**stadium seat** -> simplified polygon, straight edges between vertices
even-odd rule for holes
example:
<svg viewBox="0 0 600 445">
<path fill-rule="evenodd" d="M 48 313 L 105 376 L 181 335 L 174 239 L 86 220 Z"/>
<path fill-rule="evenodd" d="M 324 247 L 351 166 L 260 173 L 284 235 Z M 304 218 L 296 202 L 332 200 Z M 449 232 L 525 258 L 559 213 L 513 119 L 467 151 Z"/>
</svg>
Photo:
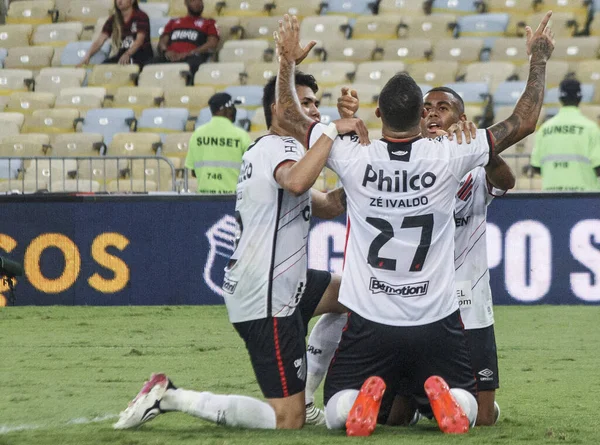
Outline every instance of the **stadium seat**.
<svg viewBox="0 0 600 445">
<path fill-rule="evenodd" d="M 356 65 L 351 62 L 317 62 L 313 63 L 310 63 L 303 67 L 306 73 L 311 74 L 316 78 L 320 86 L 331 86 L 347 82 L 349 82 L 356 70 Z"/>
<path fill-rule="evenodd" d="M 479 12 L 477 8 L 477 2 L 473 0 L 434 0 L 432 6 L 432 10 L 433 14 L 444 13 L 451 13 L 459 15 L 474 14 Z"/>
<path fill-rule="evenodd" d="M 546 89 L 558 86 L 559 84 L 571 71 L 569 63 L 564 61 L 550 59 L 547 63 L 546 72 Z M 523 64 L 518 68 L 517 73 L 519 80 L 527 81 L 529 71 L 529 64 Z M 583 82 L 583 77 L 580 78 Z M 580 75 L 578 71 L 578 76 Z"/>
<path fill-rule="evenodd" d="M 597 123 L 600 124 L 600 105 L 594 104 L 589 104 L 580 104 L 579 108 L 583 115 Z M 595 89 L 598 90 L 598 88 Z"/>
<path fill-rule="evenodd" d="M 227 0 L 219 11 L 219 15 L 240 17 L 245 16 L 253 16 L 257 17 L 262 16 L 268 16 L 271 6 L 266 0 Z"/>
<path fill-rule="evenodd" d="M 508 13 L 511 15 L 525 15 L 530 14 L 534 12 L 533 6 L 533 2 L 528 1 L 506 0 L 485 0 L 484 4 L 486 12 L 491 13 Z"/>
<path fill-rule="evenodd" d="M 108 146 L 107 155 L 110 156 L 155 156 L 161 145 L 161 140 L 159 135 L 152 133 L 137 132 L 133 133 L 126 132 L 128 133 L 116 133 Z"/>
<path fill-rule="evenodd" d="M 322 0 L 305 0 L 301 1 L 295 0 L 278 0 L 275 4 L 275 9 L 270 12 L 274 16 L 283 16 L 284 14 L 295 15 L 300 19 L 306 17 L 320 14 L 322 7 Z"/>
<path fill-rule="evenodd" d="M 475 62 L 466 66 L 466 71 L 464 80 L 467 82 L 487 82 L 492 90 L 501 82 L 506 81 L 517 72 L 514 64 L 510 62 L 501 62 L 495 61 L 493 62 Z"/>
<path fill-rule="evenodd" d="M 227 41 L 231 39 L 237 39 L 241 38 L 242 34 L 242 29 L 240 25 L 240 17 L 234 16 L 221 16 L 219 17 L 215 17 L 216 21 L 216 26 L 218 27 L 220 36 L 219 42 L 218 49 Z M 263 19 L 268 19 L 268 17 L 260 17 Z"/>
<path fill-rule="evenodd" d="M 428 60 L 432 53 L 432 45 L 430 39 L 404 39 L 400 40 L 392 40 L 386 41 L 383 47 L 383 60 L 396 61 L 406 63 L 412 63 L 426 61 Z"/>
<path fill-rule="evenodd" d="M 160 37 L 164 31 L 164 29 L 167 24 L 171 19 L 170 17 L 150 17 L 150 35 L 152 42 L 157 43 Z"/>
<path fill-rule="evenodd" d="M 330 15 L 332 16 L 310 16 L 303 19 L 300 25 L 300 35 L 302 40 L 318 40 L 330 42 L 334 40 L 342 40 L 348 37 L 351 29 L 348 17 Z"/>
<path fill-rule="evenodd" d="M 459 63 L 456 61 L 429 61 L 427 62 L 419 62 L 409 65 L 408 71 L 413 78 L 418 83 L 428 83 L 436 86 L 440 86 L 446 83 L 451 83 L 456 81 L 459 69 Z"/>
<path fill-rule="evenodd" d="M 92 43 L 91 41 L 79 41 L 69 43 L 65 46 L 61 54 L 61 65 L 68 66 L 78 65 L 84 58 Z M 104 45 L 101 50 L 92 56 L 90 60 L 90 65 L 101 64 L 108 56 L 110 50 L 109 45 Z M 136 67 L 138 65 L 131 65 Z"/>
<path fill-rule="evenodd" d="M 176 180 L 175 170 L 166 159 L 158 158 L 156 159 L 136 159 L 131 161 L 130 164 L 129 176 L 135 180 L 145 180 L 155 183 L 158 191 L 173 191 Z"/>
<path fill-rule="evenodd" d="M 170 157 L 174 157 L 185 158 L 187 154 L 188 149 L 188 145 L 193 132 L 185 132 L 183 133 L 174 133 L 166 134 L 163 141 L 162 150 L 162 155 Z M 261 113 L 255 113 L 258 114 L 263 114 Z"/>
<path fill-rule="evenodd" d="M 588 4 L 591 2 L 584 0 L 543 0 L 543 7 L 547 10 L 551 10 L 555 13 L 563 13 L 563 12 L 575 14 L 578 17 L 586 17 L 588 13 Z"/>
<path fill-rule="evenodd" d="M 372 15 L 375 3 L 371 0 L 326 0 L 324 3 L 324 8 L 323 12 L 327 14 L 331 14 L 346 15 L 351 17 L 355 17 L 365 15 Z"/>
<path fill-rule="evenodd" d="M 9 7 L 6 16 L 6 23 L 11 24 L 25 24 L 38 25 L 51 23 L 56 20 L 58 13 L 54 8 L 54 0 L 22 0 L 18 1 L 13 1 L 9 3 Z"/>
<path fill-rule="evenodd" d="M 267 126 L 265 116 L 263 110 L 258 110 L 252 117 L 250 123 L 250 130 L 253 132 L 267 132 Z"/>
<path fill-rule="evenodd" d="M 331 122 L 340 118 L 339 111 L 338 113 L 337 107 L 321 107 L 320 106 L 319 111 L 321 115 L 321 123 L 325 124 L 329 124 Z"/>
<path fill-rule="evenodd" d="M 33 85 L 33 73 L 31 70 L 19 69 L 0 69 L 0 95 L 8 95 L 16 91 L 28 91 L 30 85 Z"/>
<path fill-rule="evenodd" d="M 104 65 L 95 65 L 88 77 L 87 86 L 105 87 L 108 93 L 114 94 L 119 87 L 126 86 L 134 86 L 139 73 L 139 66 L 136 64 L 123 65 L 115 64 L 108 64 Z"/>
<path fill-rule="evenodd" d="M 92 0 L 70 0 L 68 8 L 66 12 L 66 21 L 70 22 L 73 21 L 77 21 L 81 22 L 85 25 L 94 25 L 96 22 L 98 17 L 110 16 L 112 7 L 113 6 L 111 1 Z"/>
<path fill-rule="evenodd" d="M 577 17 L 575 13 L 571 12 L 558 12 L 554 11 L 548 24 L 557 38 L 572 37 L 585 26 L 586 16 Z M 521 26 L 520 34 L 525 34 L 525 26 L 526 24 L 534 28 L 541 22 L 546 13 L 545 11 L 527 16 Z"/>
<path fill-rule="evenodd" d="M 170 108 L 187 108 L 190 114 L 197 115 L 201 109 L 207 106 L 209 98 L 215 93 L 215 89 L 211 87 L 201 86 L 191 86 L 185 87 L 169 88 L 165 89 L 164 98 L 164 106 Z"/>
<path fill-rule="evenodd" d="M 27 180 L 18 179 L 13 181 L 0 181 L 0 193 L 15 192 L 24 193 L 26 194 L 35 193 L 39 191 L 47 191 L 48 187 L 47 182 L 45 181 Z"/>
<path fill-rule="evenodd" d="M 217 89 L 220 88 L 224 88 L 230 85 L 240 85 L 240 76 L 245 70 L 243 62 L 232 62 L 226 63 L 222 62 L 220 63 L 205 63 L 200 66 L 194 77 L 194 86 L 202 85 L 211 86 Z"/>
<path fill-rule="evenodd" d="M 5 137 L 10 136 L 18 135 L 22 132 L 21 131 L 20 127 L 15 123 L 10 121 L 5 121 L 0 118 L 0 125 L 2 129 L 2 131 L 0 134 L 0 141 L 2 141 Z"/>
<path fill-rule="evenodd" d="M 456 83 L 451 83 L 444 85 L 450 88 L 457 92 L 461 97 L 466 105 L 483 105 L 486 100 L 488 99 L 490 90 L 488 84 L 485 82 L 460 82 Z"/>
<path fill-rule="evenodd" d="M 48 158 L 44 159 L 36 158 L 38 159 L 26 160 L 24 163 L 24 180 L 37 180 L 40 182 L 46 182 L 49 184 L 55 181 L 59 181 L 65 179 L 71 179 L 76 176 L 77 166 L 77 161 L 73 159 L 58 159 Z"/>
<path fill-rule="evenodd" d="M 391 61 L 376 61 L 372 62 L 365 62 L 358 64 L 355 75 L 354 81 L 358 83 L 371 83 L 382 86 L 394 75 L 399 72 L 405 71 L 405 65 L 403 62 Z"/>
<path fill-rule="evenodd" d="M 146 13 L 150 17 L 164 17 L 168 16 L 169 8 L 169 2 L 149 2 L 151 3 L 145 2 L 147 3 L 139 3 L 140 9 Z"/>
<path fill-rule="evenodd" d="M 97 181 L 101 184 L 104 184 L 110 181 L 125 177 L 125 174 L 128 170 L 129 164 L 129 160 L 125 159 L 119 159 L 104 157 L 98 157 L 94 159 L 81 159 L 77 161 L 77 179 L 91 179 Z"/>
<path fill-rule="evenodd" d="M 327 62 L 336 62 L 340 61 L 347 62 L 361 62 L 373 60 L 377 46 L 375 39 L 351 39 L 353 40 L 334 41 L 330 44 L 325 44 L 326 58 Z"/>
<path fill-rule="evenodd" d="M 132 108 L 138 117 L 144 109 L 151 107 L 156 107 L 160 106 L 163 100 L 163 89 L 159 87 L 118 87 L 112 101 L 112 107 L 117 108 Z"/>
<path fill-rule="evenodd" d="M 281 18 L 279 17 L 243 17 L 240 21 L 240 25 L 242 29 L 242 35 L 244 39 L 265 39 L 269 44 L 269 46 L 274 47 L 273 32 L 278 30 L 278 23 Z"/>
<path fill-rule="evenodd" d="M 51 93 L 31 92 L 13 92 L 9 97 L 9 101 L 5 110 L 12 112 L 19 112 L 25 114 L 25 115 L 30 114 L 34 111 L 40 109 L 45 109 L 53 107 L 55 100 L 55 95 Z"/>
<path fill-rule="evenodd" d="M 381 86 L 371 83 L 356 83 L 350 84 L 346 83 L 324 89 L 321 105 L 325 105 L 336 106 L 338 97 L 341 95 L 341 87 L 349 87 L 357 92 L 361 107 L 369 108 L 377 106 L 378 97 L 381 90 Z"/>
<path fill-rule="evenodd" d="M 509 105 L 498 105 L 494 107 L 494 117 L 493 122 L 497 123 L 502 121 L 508 119 L 514 110 L 514 103 Z M 537 126 L 538 128 L 545 121 L 547 117 L 547 109 L 543 106 L 542 106 L 539 118 L 538 117 Z"/>
<path fill-rule="evenodd" d="M 98 133 L 74 133 L 72 134 L 58 134 L 54 135 L 51 142 L 52 150 L 51 155 L 54 157 L 90 157 L 99 156 L 104 153 L 105 149 L 102 135 Z"/>
<path fill-rule="evenodd" d="M 250 125 L 250 121 L 251 117 L 246 109 L 241 107 L 237 109 L 236 120 L 234 124 L 243 129 L 248 131 Z M 198 114 L 194 128 L 197 128 L 202 125 L 210 121 L 212 117 L 212 112 L 211 114 L 210 108 L 207 107 L 200 110 Z"/>
<path fill-rule="evenodd" d="M 11 48 L 28 46 L 30 44 L 30 40 L 33 30 L 32 25 L 25 25 L 0 25 L 0 47 L 9 49 Z"/>
<path fill-rule="evenodd" d="M 382 124 L 381 119 L 376 116 L 373 107 L 360 107 L 356 114 L 356 117 L 360 118 L 365 124 L 369 130 L 375 129 L 379 129 L 379 134 L 377 138 L 381 138 L 381 130 Z"/>
<path fill-rule="evenodd" d="M 65 88 L 74 88 L 81 87 L 86 75 L 85 69 L 81 68 L 43 68 L 35 79 L 35 91 L 52 93 L 58 96 L 61 90 Z"/>
<path fill-rule="evenodd" d="M 484 47 L 484 43 L 483 39 L 477 38 L 460 38 L 458 39 L 450 39 L 437 41 L 433 50 L 433 60 L 442 61 L 449 61 L 453 60 L 463 64 L 475 62 L 479 61 Z"/>
<path fill-rule="evenodd" d="M 250 63 L 246 64 L 246 69 L 244 75 L 245 83 L 259 85 L 265 85 L 272 77 L 277 75 L 278 69 L 278 63 L 270 62 L 259 62 L 257 63 Z"/>
<path fill-rule="evenodd" d="M 600 86 L 600 60 L 586 60 L 578 63 L 574 72 L 575 72 L 578 79 L 583 83 L 591 83 Z"/>
<path fill-rule="evenodd" d="M 84 113 L 93 108 L 102 108 L 106 94 L 106 89 L 101 87 L 78 87 L 74 88 L 67 88 L 61 89 L 54 106 L 56 108 L 74 108 Z"/>
<path fill-rule="evenodd" d="M 560 106 L 559 95 L 559 90 L 558 86 L 553 88 L 550 88 L 545 91 L 544 105 L 547 107 L 556 107 Z M 593 102 L 595 95 L 595 89 L 593 84 L 589 84 L 581 83 L 581 103 L 589 103 Z"/>
<path fill-rule="evenodd" d="M 219 61 L 224 63 L 262 61 L 268 61 L 267 56 L 267 50 L 270 44 L 266 41 L 261 39 L 252 39 L 248 40 L 230 40 L 224 43 L 223 47 L 219 52 Z"/>
<path fill-rule="evenodd" d="M 396 15 L 400 15 L 404 17 L 409 16 L 422 16 L 430 14 L 430 11 L 426 11 L 425 2 L 412 0 L 381 0 L 378 5 L 378 15 L 387 15 L 391 14 Z"/>
<path fill-rule="evenodd" d="M 31 46 L 29 47 L 19 47 L 11 48 L 7 56 L 4 61 L 4 68 L 28 69 L 35 70 L 50 66 L 52 58 L 55 48 L 42 46 Z"/>
<path fill-rule="evenodd" d="M 6 96 L 0 95 L 0 112 L 3 112 L 6 108 L 7 105 L 9 101 L 9 96 Z"/>
<path fill-rule="evenodd" d="M 500 83 L 497 87 L 492 93 L 495 106 L 508 105 L 514 106 L 524 90 L 526 86 L 526 81 L 510 81 Z"/>
<path fill-rule="evenodd" d="M 509 24 L 510 15 L 506 13 L 488 13 L 484 14 L 480 14 L 464 16 L 460 17 L 457 22 L 459 37 L 480 37 L 484 38 L 505 36 L 505 34 Z"/>
<path fill-rule="evenodd" d="M 263 91 L 264 85 L 243 85 L 241 86 L 231 86 L 226 88 L 225 91 L 231 95 L 234 100 L 240 101 L 240 106 L 250 109 L 262 106 Z"/>
<path fill-rule="evenodd" d="M 46 134 L 35 134 L 18 134 L 3 137 L 0 143 L 0 156 L 5 157 L 20 157 L 43 156 L 47 155 L 50 149 L 50 137 Z"/>
<path fill-rule="evenodd" d="M 37 26 L 34 32 L 31 40 L 33 45 L 38 45 L 58 47 L 65 47 L 68 43 L 79 40 L 83 31 L 83 24 L 79 22 L 69 22 L 67 23 L 59 23 L 45 24 Z"/>
<path fill-rule="evenodd" d="M 9 122 L 15 124 L 19 129 L 20 130 L 23 125 L 25 117 L 23 113 L 17 112 L 0 112 L 0 122 L 4 123 Z"/>
<path fill-rule="evenodd" d="M 138 131 L 144 132 L 161 133 L 168 133 L 185 131 L 187 121 L 189 117 L 189 111 L 185 108 L 148 108 L 143 110 L 140 118 L 138 122 Z"/>
<path fill-rule="evenodd" d="M 167 88 L 184 87 L 191 81 L 190 66 L 186 63 L 166 63 L 162 64 L 152 64 L 144 66 L 144 67 L 138 78 L 138 85 L 142 86 Z"/>
<path fill-rule="evenodd" d="M 143 179 L 139 179 L 125 178 L 127 179 L 115 180 L 111 181 L 106 184 L 106 191 L 110 193 L 142 193 L 153 192 L 157 191 L 157 184 L 152 181 L 147 181 Z"/>
<path fill-rule="evenodd" d="M 526 46 L 524 41 L 522 38 L 514 37 L 507 37 L 505 38 L 500 38 L 496 39 L 491 51 L 489 59 L 492 61 L 501 61 L 510 62 L 516 65 L 520 65 L 528 61 Z"/>
<path fill-rule="evenodd" d="M 135 123 L 135 118 L 133 109 L 115 108 L 111 109 L 104 108 L 102 109 L 93 109 L 89 110 L 83 120 L 82 131 L 89 133 L 99 133 L 103 135 L 104 141 L 107 145 L 111 142 L 114 134 L 131 131 L 131 125 Z"/>
<path fill-rule="evenodd" d="M 74 193 L 78 192 L 87 193 L 95 193 L 101 191 L 101 186 L 99 182 L 93 180 L 79 179 L 64 179 L 60 180 L 54 180 L 50 182 L 49 191 L 53 193 Z"/>
<path fill-rule="evenodd" d="M 402 22 L 399 29 L 400 36 L 404 38 L 424 38 L 432 40 L 452 38 L 457 20 L 456 15 L 450 14 L 437 14 L 435 15 L 408 17 L 402 17 Z"/>
<path fill-rule="evenodd" d="M 556 41 L 554 51 L 552 55 L 553 60 L 563 60 L 569 62 L 572 69 L 576 68 L 576 63 L 588 59 L 597 59 L 599 55 L 600 43 L 600 37 L 594 36 L 587 37 L 581 37 L 563 38 Z"/>
<path fill-rule="evenodd" d="M 360 16 L 356 18 L 352 30 L 352 38 L 357 39 L 374 39 L 379 42 L 386 40 L 398 39 L 400 25 L 402 17 L 398 15 L 388 14 L 390 15 L 368 16 Z"/>
<path fill-rule="evenodd" d="M 79 110 L 74 109 L 65 108 L 61 109 L 55 109 L 35 110 L 31 116 L 27 116 L 22 130 L 23 133 L 44 133 L 48 134 L 65 133 L 74 133 L 76 128 L 76 123 L 80 116 Z"/>
</svg>

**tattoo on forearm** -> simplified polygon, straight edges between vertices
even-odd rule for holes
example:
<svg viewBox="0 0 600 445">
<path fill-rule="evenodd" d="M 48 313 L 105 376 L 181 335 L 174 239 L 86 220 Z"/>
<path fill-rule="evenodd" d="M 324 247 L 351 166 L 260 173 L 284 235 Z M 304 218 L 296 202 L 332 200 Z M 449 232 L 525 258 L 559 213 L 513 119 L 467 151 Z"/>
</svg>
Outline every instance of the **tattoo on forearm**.
<svg viewBox="0 0 600 445">
<path fill-rule="evenodd" d="M 282 59 L 280 64 L 277 82 L 277 106 L 283 113 L 283 121 L 279 123 L 289 132 L 291 136 L 302 142 L 303 142 L 306 134 L 312 122 L 303 112 L 296 94 L 294 70 L 296 65 Z"/>
</svg>

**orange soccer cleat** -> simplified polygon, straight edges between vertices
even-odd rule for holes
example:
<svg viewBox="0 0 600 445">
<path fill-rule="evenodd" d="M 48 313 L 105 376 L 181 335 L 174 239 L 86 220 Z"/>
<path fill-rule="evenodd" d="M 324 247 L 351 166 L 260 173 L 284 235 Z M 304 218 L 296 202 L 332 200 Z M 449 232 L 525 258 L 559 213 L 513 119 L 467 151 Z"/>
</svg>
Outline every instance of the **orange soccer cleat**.
<svg viewBox="0 0 600 445">
<path fill-rule="evenodd" d="M 469 428 L 469 419 L 460 405 L 456 400 L 450 391 L 450 389 L 444 379 L 438 376 L 431 376 L 425 381 L 424 388 L 426 393 L 430 401 L 433 413 L 442 432 L 448 434 L 464 434 L 468 432 Z"/>
<path fill-rule="evenodd" d="M 376 426 L 378 415 L 386 385 L 381 377 L 373 376 L 367 379 L 363 384 L 359 393 L 348 415 L 346 423 L 346 430 L 347 436 L 368 436 L 372 434 Z"/>
</svg>

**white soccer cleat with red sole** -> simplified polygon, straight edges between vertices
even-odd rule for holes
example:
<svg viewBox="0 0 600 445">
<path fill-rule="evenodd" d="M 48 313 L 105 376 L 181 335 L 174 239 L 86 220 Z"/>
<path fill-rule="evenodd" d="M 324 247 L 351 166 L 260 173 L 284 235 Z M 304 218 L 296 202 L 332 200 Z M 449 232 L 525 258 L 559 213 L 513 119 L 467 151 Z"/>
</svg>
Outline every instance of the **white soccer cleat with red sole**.
<svg viewBox="0 0 600 445">
<path fill-rule="evenodd" d="M 152 374 L 150 380 L 146 382 L 136 397 L 131 401 L 126 409 L 120 413 L 119 420 L 113 425 L 114 429 L 128 429 L 136 427 L 154 418 L 163 412 L 160 408 L 160 401 L 168 388 L 169 384 L 169 380 L 165 374 Z"/>
</svg>

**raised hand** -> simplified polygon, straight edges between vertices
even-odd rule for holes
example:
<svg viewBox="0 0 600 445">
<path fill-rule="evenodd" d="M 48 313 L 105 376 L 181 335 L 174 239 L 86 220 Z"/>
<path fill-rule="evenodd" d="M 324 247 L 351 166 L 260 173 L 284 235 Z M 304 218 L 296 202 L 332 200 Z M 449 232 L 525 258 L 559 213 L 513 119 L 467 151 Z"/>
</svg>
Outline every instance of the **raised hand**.
<svg viewBox="0 0 600 445">
<path fill-rule="evenodd" d="M 334 121 L 338 132 L 341 135 L 351 133 L 355 133 L 358 135 L 361 145 L 366 145 L 370 144 L 368 133 L 368 129 L 362 120 L 357 118 L 346 118 Z"/>
<path fill-rule="evenodd" d="M 338 112 L 342 118 L 349 118 L 353 117 L 359 108 L 359 101 L 358 96 L 356 90 L 351 90 L 347 87 L 342 87 L 341 92 L 341 96 L 338 98 L 337 103 Z"/>
<path fill-rule="evenodd" d="M 552 11 L 549 11 L 544 17 L 534 33 L 530 26 L 526 26 L 526 38 L 527 54 L 531 56 L 531 63 L 541 62 L 544 63 L 549 59 L 554 49 L 554 35 L 551 29 L 547 25 L 552 15 Z"/>
<path fill-rule="evenodd" d="M 300 28 L 298 20 L 296 16 L 291 17 L 287 14 L 285 14 L 282 20 L 279 21 L 279 30 L 274 32 L 273 36 L 276 43 L 277 53 L 279 57 L 281 57 L 290 62 L 294 62 L 297 66 L 305 59 L 316 44 L 316 41 L 310 41 L 305 47 L 301 47 L 299 34 Z"/>
</svg>

